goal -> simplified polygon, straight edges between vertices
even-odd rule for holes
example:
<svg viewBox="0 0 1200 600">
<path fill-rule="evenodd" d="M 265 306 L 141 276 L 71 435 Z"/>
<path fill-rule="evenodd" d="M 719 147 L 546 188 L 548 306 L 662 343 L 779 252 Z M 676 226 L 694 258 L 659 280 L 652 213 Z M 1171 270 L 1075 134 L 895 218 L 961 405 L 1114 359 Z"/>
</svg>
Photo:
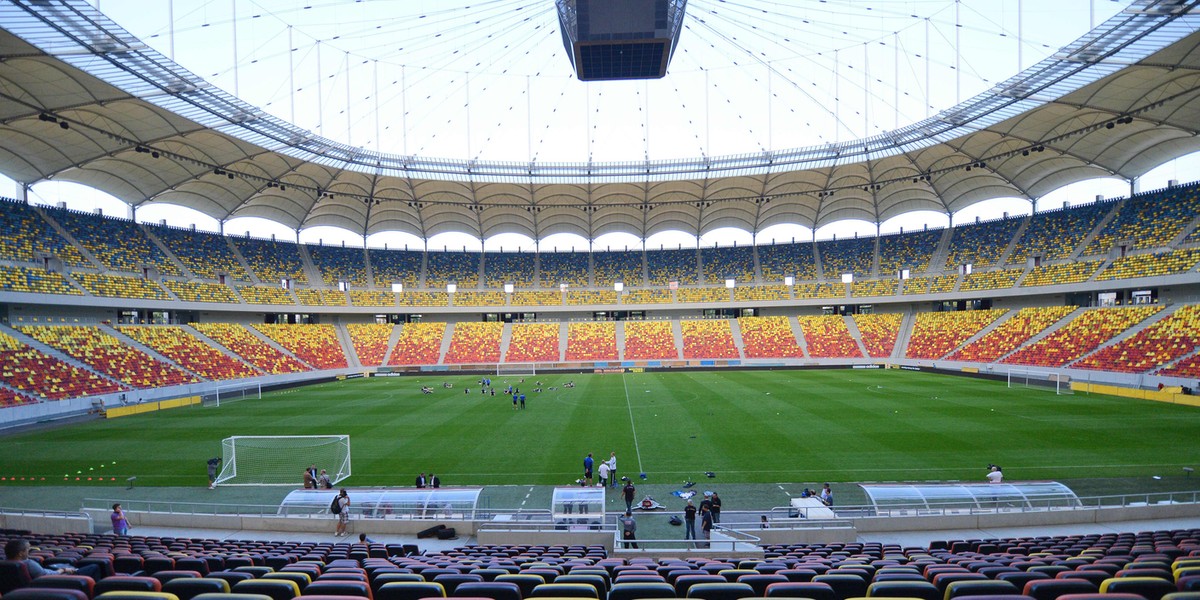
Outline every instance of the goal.
<svg viewBox="0 0 1200 600">
<path fill-rule="evenodd" d="M 537 375 L 535 363 L 498 363 L 496 366 L 496 376 L 533 376 Z"/>
<path fill-rule="evenodd" d="M 304 471 L 311 465 L 326 470 L 332 483 L 336 484 L 351 475 L 350 439 L 348 435 L 316 435 L 312 436 L 233 436 L 222 440 L 222 469 L 215 483 L 226 485 L 284 485 L 297 486 L 302 483 Z"/>
<path fill-rule="evenodd" d="M 1016 387 L 1041 388 L 1048 391 L 1052 390 L 1058 395 L 1068 395 L 1074 393 L 1070 384 L 1070 376 L 1063 374 L 1046 371 L 1039 371 L 1014 369 L 1007 372 L 1007 387 L 1012 388 Z"/>
<path fill-rule="evenodd" d="M 202 396 L 202 405 L 209 407 L 219 407 L 222 403 L 226 403 L 249 399 L 261 399 L 262 391 L 261 384 L 256 383 L 252 384 L 243 383 L 230 385 L 220 386 L 211 392 L 207 393 Z"/>
</svg>

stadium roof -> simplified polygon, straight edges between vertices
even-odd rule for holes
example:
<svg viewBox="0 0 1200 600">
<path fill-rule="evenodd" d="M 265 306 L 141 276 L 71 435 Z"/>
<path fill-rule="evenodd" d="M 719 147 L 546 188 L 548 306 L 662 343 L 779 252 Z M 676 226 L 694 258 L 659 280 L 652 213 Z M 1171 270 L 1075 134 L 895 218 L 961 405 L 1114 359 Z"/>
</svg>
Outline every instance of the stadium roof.
<svg viewBox="0 0 1200 600">
<path fill-rule="evenodd" d="M 1069 183 L 1097 177 L 1134 178 L 1171 159 L 1200 150 L 1200 15 L 1194 14 L 1198 2 L 1140 0 L 1095 28 L 1092 32 L 991 90 L 917 123 L 868 138 L 791 150 L 693 159 L 592 163 L 510 162 L 428 158 L 371 151 L 325 138 L 275 117 L 219 89 L 144 44 L 83 2 L 10 0 L 0 6 L 0 172 L 26 185 L 48 180 L 74 181 L 105 191 L 137 207 L 156 202 L 187 206 L 222 221 L 238 217 L 263 217 L 297 229 L 331 225 L 365 235 L 394 230 L 426 238 L 448 231 L 483 237 L 516 232 L 536 239 L 569 232 L 591 239 L 619 231 L 643 237 L 674 229 L 698 235 L 729 226 L 753 232 L 785 222 L 817 227 L 848 218 L 878 223 L 907 212 L 927 209 L 951 214 L 975 203 L 997 197 L 1037 198 Z"/>
</svg>

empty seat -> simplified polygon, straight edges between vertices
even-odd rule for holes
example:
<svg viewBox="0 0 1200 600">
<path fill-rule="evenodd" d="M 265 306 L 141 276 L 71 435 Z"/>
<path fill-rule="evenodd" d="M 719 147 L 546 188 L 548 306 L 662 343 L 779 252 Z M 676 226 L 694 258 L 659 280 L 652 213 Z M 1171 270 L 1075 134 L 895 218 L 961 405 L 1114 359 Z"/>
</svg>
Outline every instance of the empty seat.
<svg viewBox="0 0 1200 600">
<path fill-rule="evenodd" d="M 457 586 L 453 595 L 459 597 L 466 597 L 489 598 L 493 600 L 523 600 L 520 589 L 514 582 L 479 581 L 477 582 L 463 582 Z"/>
<path fill-rule="evenodd" d="M 302 571 L 277 571 L 262 575 L 259 579 L 268 580 L 277 579 L 294 581 L 296 583 L 301 593 L 303 593 L 305 589 L 312 581 L 310 574 Z"/>
<path fill-rule="evenodd" d="M 1063 595 L 1097 593 L 1099 589 L 1097 585 L 1083 579 L 1053 579 L 1049 580 L 1038 580 L 1027 582 L 1022 593 L 1037 600 L 1055 600 Z"/>
<path fill-rule="evenodd" d="M 161 591 L 161 582 L 154 577 L 142 576 L 116 575 L 104 578 L 96 582 L 94 588 L 94 594 L 97 595 L 110 591 Z"/>
<path fill-rule="evenodd" d="M 943 595 L 932 583 L 923 580 L 919 581 L 880 581 L 874 582 L 868 586 L 867 597 L 909 598 L 919 598 L 923 600 L 942 600 Z"/>
<path fill-rule="evenodd" d="M 155 572 L 150 575 L 158 579 L 164 584 L 174 579 L 181 578 L 200 578 L 201 574 L 197 571 L 169 569 L 171 570 L 163 570 Z"/>
<path fill-rule="evenodd" d="M 47 574 L 33 580 L 28 587 L 35 588 L 45 588 L 74 589 L 83 592 L 89 599 L 93 597 L 94 593 L 94 580 L 90 577 L 78 575 L 58 574 Z"/>
<path fill-rule="evenodd" d="M 231 587 L 238 582 L 255 578 L 253 574 L 244 572 L 232 571 L 216 571 L 209 574 L 209 578 L 219 578 L 228 582 Z"/>
<path fill-rule="evenodd" d="M 838 600 L 843 600 L 850 598 L 862 597 L 866 595 L 868 586 L 866 580 L 859 575 L 845 573 L 839 574 L 828 573 L 816 576 L 811 580 L 815 583 L 824 583 L 829 585 L 834 590 L 835 596 Z"/>
<path fill-rule="evenodd" d="M 177 578 L 163 583 L 162 591 L 175 594 L 181 600 L 192 600 L 195 596 L 206 593 L 229 593 L 231 588 L 228 582 L 219 578 Z"/>
<path fill-rule="evenodd" d="M 722 583 L 698 583 L 689 587 L 687 597 L 705 600 L 736 600 L 756 595 L 753 589 L 749 584 L 733 582 L 726 582 Z"/>
<path fill-rule="evenodd" d="M 590 598 L 599 599 L 599 594 L 597 589 L 593 586 L 589 584 L 571 583 L 545 583 L 535 587 L 529 597 L 534 598 L 540 597 L 544 598 L 548 597 L 559 598 Z"/>
<path fill-rule="evenodd" d="M 368 583 L 362 581 L 344 580 L 323 580 L 319 579 L 309 584 L 301 593 L 302 596 L 323 595 L 352 596 L 369 599 L 373 598 L 371 587 Z"/>
<path fill-rule="evenodd" d="M 2 596 L 6 599 L 11 598 L 18 600 L 89 600 L 87 596 L 81 591 L 72 589 L 58 588 L 35 588 L 27 587 L 9 591 Z"/>
<path fill-rule="evenodd" d="M 671 584 L 664 582 L 640 582 L 626 583 L 614 583 L 609 592 L 607 600 L 637 600 L 647 598 L 662 598 L 675 596 L 675 589 Z"/>
<path fill-rule="evenodd" d="M 948 584 L 944 593 L 944 600 L 952 600 L 962 596 L 1020 595 L 1020 591 L 1010 582 L 999 580 L 985 580 L 981 581 L 965 580 L 963 581 L 955 581 Z"/>
<path fill-rule="evenodd" d="M 300 596 L 300 591 L 298 586 L 294 581 L 275 579 L 251 579 L 238 582 L 231 587 L 232 593 L 244 593 L 261 594 L 270 596 L 272 600 L 288 600 Z"/>
<path fill-rule="evenodd" d="M 423 598 L 438 597 L 445 597 L 445 591 L 441 584 L 433 582 L 405 582 L 390 582 L 380 587 L 375 595 L 375 600 L 419 600 Z"/>
<path fill-rule="evenodd" d="M 808 598 L 812 600 L 838 600 L 835 593 L 830 584 L 814 582 L 790 582 L 784 583 L 774 583 L 767 587 L 766 597 L 791 597 Z"/>
<path fill-rule="evenodd" d="M 0 562 L 0 595 L 9 593 L 14 590 L 28 586 L 32 580 L 26 564 L 20 561 L 14 561 L 4 560 Z"/>
<path fill-rule="evenodd" d="M 521 590 L 523 597 L 529 597 L 535 587 L 545 583 L 545 579 L 539 575 L 527 574 L 511 574 L 507 575 L 498 576 L 495 581 L 501 581 L 515 583 Z"/>
<path fill-rule="evenodd" d="M 173 594 L 165 592 L 139 591 L 112 591 L 96 596 L 96 598 L 103 598 L 106 600 L 178 600 L 177 596 Z"/>
<path fill-rule="evenodd" d="M 739 583 L 745 583 L 751 587 L 755 596 L 764 597 L 768 586 L 773 583 L 788 582 L 787 576 L 773 574 L 764 574 L 755 572 L 757 574 L 748 574 L 739 576 L 736 581 Z"/>
<path fill-rule="evenodd" d="M 682 575 L 675 579 L 674 585 L 676 596 L 682 598 L 687 596 L 687 592 L 690 587 L 701 583 L 721 583 L 726 582 L 725 578 L 718 575 Z"/>
<path fill-rule="evenodd" d="M 1104 581 L 1100 587 L 1100 594 L 1137 594 L 1149 600 L 1160 600 L 1162 596 L 1177 591 L 1175 584 L 1169 580 L 1156 577 L 1115 577 Z"/>
<path fill-rule="evenodd" d="M 608 584 L 606 578 L 598 575 L 593 575 L 573 573 L 567 573 L 569 574 L 557 576 L 554 583 L 576 583 L 590 585 L 594 587 L 597 591 L 599 598 L 605 598 L 608 592 Z"/>
<path fill-rule="evenodd" d="M 435 576 L 433 581 L 442 584 L 446 594 L 453 597 L 454 592 L 458 585 L 469 582 L 483 582 L 483 577 L 479 575 L 460 573 L 444 574 Z"/>
<path fill-rule="evenodd" d="M 372 577 L 371 583 L 373 592 L 377 592 L 380 587 L 385 584 L 395 582 L 424 582 L 425 580 L 421 574 L 415 573 L 381 572 Z"/>
</svg>

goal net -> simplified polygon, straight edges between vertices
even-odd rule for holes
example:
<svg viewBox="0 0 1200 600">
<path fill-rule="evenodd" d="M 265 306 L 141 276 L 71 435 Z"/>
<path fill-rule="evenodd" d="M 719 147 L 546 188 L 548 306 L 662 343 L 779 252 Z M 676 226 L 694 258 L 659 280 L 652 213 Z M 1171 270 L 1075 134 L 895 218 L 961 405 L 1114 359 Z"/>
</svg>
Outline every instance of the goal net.
<svg viewBox="0 0 1200 600">
<path fill-rule="evenodd" d="M 256 383 L 254 384 L 237 384 L 221 386 L 210 392 L 206 393 L 202 396 L 202 406 L 219 407 L 223 403 L 233 402 L 248 399 L 261 399 L 262 390 L 260 384 Z"/>
<path fill-rule="evenodd" d="M 314 436 L 234 436 L 222 440 L 222 469 L 216 481 L 220 485 L 283 485 L 302 486 L 304 470 L 315 464 L 318 470 L 325 469 L 332 483 L 336 484 L 351 475 L 350 439 L 348 435 L 318 435 Z"/>
<path fill-rule="evenodd" d="M 1033 388 L 1039 388 L 1054 392 L 1061 395 L 1073 393 L 1070 383 L 1071 379 L 1068 375 L 1044 371 L 1024 370 L 1014 369 L 1007 372 L 1007 387 L 1012 388 L 1018 387 Z"/>
<path fill-rule="evenodd" d="M 498 363 L 496 367 L 496 376 L 532 376 L 537 374 L 535 364 L 531 363 Z"/>
</svg>

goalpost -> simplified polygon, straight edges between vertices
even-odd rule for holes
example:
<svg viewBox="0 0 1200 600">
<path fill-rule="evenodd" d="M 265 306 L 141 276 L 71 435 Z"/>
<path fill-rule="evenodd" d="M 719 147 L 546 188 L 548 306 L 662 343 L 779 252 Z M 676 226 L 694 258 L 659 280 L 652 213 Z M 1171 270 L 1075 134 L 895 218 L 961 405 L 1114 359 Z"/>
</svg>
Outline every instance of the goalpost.
<svg viewBox="0 0 1200 600">
<path fill-rule="evenodd" d="M 1070 384 L 1071 379 L 1068 375 L 1045 371 L 1014 369 L 1007 372 L 1007 387 L 1012 388 L 1016 387 L 1037 388 L 1052 390 L 1059 395 L 1069 395 L 1074 393 Z"/>
<path fill-rule="evenodd" d="M 537 375 L 535 363 L 496 363 L 496 377 L 507 376 L 533 376 Z"/>
<path fill-rule="evenodd" d="M 218 407 L 223 403 L 233 402 L 248 399 L 261 399 L 262 393 L 262 388 L 261 383 L 242 383 L 219 386 L 212 391 L 202 396 L 202 405 L 209 407 Z"/>
<path fill-rule="evenodd" d="M 348 435 L 315 435 L 311 436 L 234 436 L 222 440 L 222 469 L 215 482 L 224 485 L 283 485 L 298 486 L 302 484 L 304 471 L 311 465 L 327 471 L 331 481 L 335 485 L 351 475 L 350 439 Z"/>
</svg>

